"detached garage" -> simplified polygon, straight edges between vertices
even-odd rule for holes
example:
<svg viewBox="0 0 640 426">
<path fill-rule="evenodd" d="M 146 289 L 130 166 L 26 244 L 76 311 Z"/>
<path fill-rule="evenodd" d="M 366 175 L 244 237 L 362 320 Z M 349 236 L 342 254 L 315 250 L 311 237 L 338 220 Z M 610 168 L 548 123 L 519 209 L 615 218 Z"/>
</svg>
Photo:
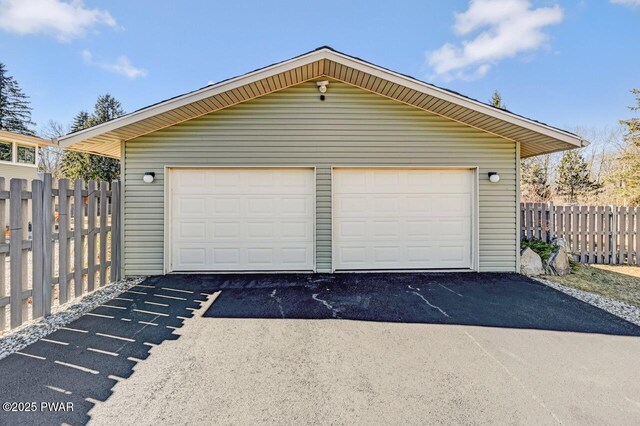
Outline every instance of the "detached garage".
<svg viewBox="0 0 640 426">
<path fill-rule="evenodd" d="M 286 61 L 182 95 L 60 139 L 62 147 L 121 158 L 123 182 L 123 264 L 125 276 L 188 272 L 295 271 L 310 272 L 434 270 L 517 271 L 519 266 L 518 199 L 519 162 L 520 158 L 583 146 L 583 141 L 577 136 L 357 59 L 325 47 Z"/>
</svg>

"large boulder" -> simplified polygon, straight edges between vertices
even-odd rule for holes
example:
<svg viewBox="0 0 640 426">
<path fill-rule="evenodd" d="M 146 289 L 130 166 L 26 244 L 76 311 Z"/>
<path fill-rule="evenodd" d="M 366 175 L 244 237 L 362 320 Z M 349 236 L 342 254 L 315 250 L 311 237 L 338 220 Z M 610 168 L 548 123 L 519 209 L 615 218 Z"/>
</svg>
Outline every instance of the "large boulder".
<svg viewBox="0 0 640 426">
<path fill-rule="evenodd" d="M 557 250 L 550 256 L 545 265 L 546 273 L 550 275 L 554 275 L 563 276 L 569 274 L 571 271 L 571 266 L 569 256 L 565 248 L 560 245 Z"/>
<path fill-rule="evenodd" d="M 531 276 L 543 275 L 545 272 L 542 262 L 541 257 L 531 249 L 527 247 L 521 253 L 521 258 L 520 262 L 521 274 Z"/>
<path fill-rule="evenodd" d="M 566 240 L 562 238 L 557 238 L 553 240 L 553 245 L 557 247 L 562 248 L 566 251 L 568 250 L 568 244 Z"/>
</svg>

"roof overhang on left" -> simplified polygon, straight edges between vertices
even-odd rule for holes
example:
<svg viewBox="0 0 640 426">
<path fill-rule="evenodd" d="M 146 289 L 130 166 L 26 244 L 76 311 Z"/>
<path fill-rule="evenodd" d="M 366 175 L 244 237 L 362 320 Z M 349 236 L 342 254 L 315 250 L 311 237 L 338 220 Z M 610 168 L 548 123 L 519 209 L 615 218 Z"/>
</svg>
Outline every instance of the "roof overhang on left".
<svg viewBox="0 0 640 426">
<path fill-rule="evenodd" d="M 9 142 L 22 143 L 40 146 L 41 147 L 59 147 L 58 143 L 53 141 L 37 137 L 20 134 L 3 130 L 0 130 L 0 140 Z"/>
</svg>

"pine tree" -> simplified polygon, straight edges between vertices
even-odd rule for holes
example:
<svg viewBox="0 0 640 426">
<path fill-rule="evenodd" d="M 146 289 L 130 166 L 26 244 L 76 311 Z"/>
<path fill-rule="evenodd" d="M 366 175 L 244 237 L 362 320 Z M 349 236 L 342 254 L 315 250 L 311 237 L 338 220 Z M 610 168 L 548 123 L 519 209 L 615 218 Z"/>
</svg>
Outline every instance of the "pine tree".
<svg viewBox="0 0 640 426">
<path fill-rule="evenodd" d="M 553 195 L 552 189 L 549 183 L 546 169 L 539 162 L 534 159 L 527 159 L 522 160 L 521 177 L 521 195 L 524 202 L 547 202 L 551 200 Z"/>
<path fill-rule="evenodd" d="M 75 132 L 91 127 L 88 125 L 90 117 L 89 113 L 85 111 L 81 111 L 75 116 L 71 125 L 71 132 Z"/>
<path fill-rule="evenodd" d="M 31 108 L 28 96 L 23 93 L 18 83 L 13 77 L 9 75 L 4 64 L 0 62 L 0 130 L 4 130 L 31 136 L 36 135 L 31 127 L 35 125 L 31 120 Z"/>
<path fill-rule="evenodd" d="M 615 193 L 624 200 L 624 204 L 629 205 L 640 205 L 640 117 L 624 120 L 619 122 L 627 128 L 624 136 L 625 146 L 617 162 L 617 171 L 610 176 L 609 181 L 615 185 Z M 637 105 L 628 108 L 632 111 L 640 111 L 640 90 L 635 89 L 631 91 L 636 97 Z"/>
<path fill-rule="evenodd" d="M 507 109 L 506 105 L 502 102 L 502 98 L 500 93 L 496 90 L 495 90 L 492 95 L 490 102 L 491 105 L 497 108 L 499 108 L 505 110 Z"/>
<path fill-rule="evenodd" d="M 556 183 L 556 191 L 558 195 L 563 196 L 568 203 L 577 203 L 579 198 L 594 194 L 601 189 L 602 185 L 592 180 L 590 174 L 588 164 L 577 150 L 572 150 L 564 153 L 558 169 L 558 177 Z"/>
<path fill-rule="evenodd" d="M 93 114 L 87 119 L 87 127 L 91 127 L 96 125 L 101 124 L 119 117 L 125 114 L 120 102 L 113 97 L 109 93 L 99 96 L 95 105 Z"/>
<path fill-rule="evenodd" d="M 62 166 L 65 177 L 71 179 L 98 180 L 111 181 L 119 178 L 120 172 L 120 164 L 119 160 L 111 158 L 83 152 L 66 151 L 62 161 Z M 85 111 L 79 112 L 74 118 L 71 128 L 72 133 L 78 131 L 109 121 L 125 114 L 119 101 L 109 94 L 98 96 L 92 115 Z"/>
</svg>

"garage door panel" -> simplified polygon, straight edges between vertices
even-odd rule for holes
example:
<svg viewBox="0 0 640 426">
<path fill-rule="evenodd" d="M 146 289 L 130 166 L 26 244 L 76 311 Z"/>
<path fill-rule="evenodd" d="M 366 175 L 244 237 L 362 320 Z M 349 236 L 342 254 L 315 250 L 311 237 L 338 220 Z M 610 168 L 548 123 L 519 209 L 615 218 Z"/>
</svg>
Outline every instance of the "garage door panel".
<svg viewBox="0 0 640 426">
<path fill-rule="evenodd" d="M 278 214 L 284 216 L 301 216 L 305 217 L 313 213 L 312 212 L 314 201 L 308 197 L 283 197 L 278 204 L 280 208 Z"/>
<path fill-rule="evenodd" d="M 275 169 L 271 170 L 253 169 L 180 169 L 171 171 L 171 247 L 172 271 L 295 270 L 313 270 L 314 232 L 314 174 L 312 169 Z"/>
<path fill-rule="evenodd" d="M 193 221 L 189 222 L 185 221 L 186 222 L 181 222 L 178 226 L 178 230 L 176 236 L 179 240 L 187 239 L 200 240 L 204 241 L 206 238 L 206 223 L 199 221 Z"/>
<path fill-rule="evenodd" d="M 178 208 L 176 214 L 182 217 L 196 217 L 204 215 L 206 212 L 206 200 L 201 197 L 193 197 L 181 196 L 176 199 L 178 203 Z"/>
<path fill-rule="evenodd" d="M 284 240 L 288 241 L 297 239 L 308 240 L 312 238 L 312 235 L 309 234 L 310 230 L 307 222 L 299 221 L 301 222 L 291 221 L 282 221 L 281 232 L 280 237 Z"/>
<path fill-rule="evenodd" d="M 181 247 L 177 249 L 177 256 L 183 264 L 191 265 L 195 267 L 198 267 L 206 263 L 206 249 L 201 247 L 192 248 L 186 247 Z"/>
<path fill-rule="evenodd" d="M 373 238 L 399 238 L 406 233 L 401 231 L 403 227 L 400 221 L 394 220 L 374 220 L 370 222 L 371 224 L 371 234 Z"/>
<path fill-rule="evenodd" d="M 218 221 L 211 224 L 213 230 L 213 234 L 211 238 L 215 240 L 222 239 L 241 239 L 241 228 L 239 223 L 235 222 L 226 222 Z"/>
<path fill-rule="evenodd" d="M 472 203 L 473 173 L 469 170 L 372 169 L 335 169 L 334 173 L 333 216 L 335 269 L 362 269 L 367 270 L 388 269 L 471 268 Z"/>
<path fill-rule="evenodd" d="M 241 205 L 241 200 L 237 198 L 221 197 L 217 197 L 209 202 L 213 209 L 209 209 L 210 214 L 217 215 L 225 214 L 230 215 L 236 215 L 240 213 Z"/>
<path fill-rule="evenodd" d="M 274 216 L 276 213 L 274 206 L 276 202 L 273 197 L 264 197 L 248 196 L 246 199 L 239 201 L 239 205 L 246 204 L 246 206 L 243 206 L 245 211 L 247 215 L 252 216 Z M 244 201 L 245 203 L 241 202 Z"/>
</svg>

